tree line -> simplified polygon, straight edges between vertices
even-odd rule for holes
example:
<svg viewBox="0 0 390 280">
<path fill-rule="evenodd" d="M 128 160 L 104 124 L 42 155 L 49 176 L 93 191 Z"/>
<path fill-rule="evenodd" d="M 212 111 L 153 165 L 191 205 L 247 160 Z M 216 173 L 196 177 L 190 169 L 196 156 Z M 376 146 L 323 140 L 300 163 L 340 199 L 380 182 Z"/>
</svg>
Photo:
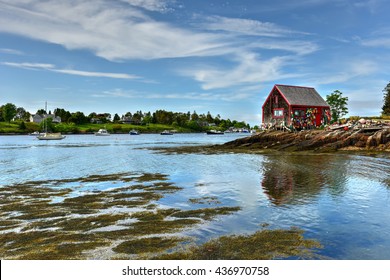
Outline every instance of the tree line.
<svg viewBox="0 0 390 280">
<path fill-rule="evenodd" d="M 251 128 L 245 121 L 239 121 L 220 118 L 222 117 L 218 114 L 214 117 L 210 112 L 198 114 L 196 111 L 184 113 L 182 112 L 175 112 L 164 110 L 157 110 L 154 112 L 143 112 L 139 110 L 135 112 L 127 112 L 120 116 L 116 113 L 113 117 L 110 113 L 99 113 L 93 112 L 87 115 L 80 111 L 72 112 L 62 108 L 56 108 L 53 113 L 56 117 L 60 117 L 62 123 L 73 123 L 77 125 L 92 123 L 99 123 L 103 124 L 108 123 L 125 123 L 137 125 L 158 124 L 168 125 L 188 128 L 195 131 L 201 131 L 210 126 L 218 127 L 221 129 L 227 129 L 232 127 L 237 128 Z M 0 121 L 12 122 L 11 120 L 29 122 L 32 114 L 27 111 L 22 107 L 18 107 L 10 102 L 0 107 Z M 36 114 L 41 115 L 52 114 L 51 110 L 47 112 L 43 109 L 38 109 Z"/>
<path fill-rule="evenodd" d="M 348 97 L 343 97 L 341 92 L 339 90 L 335 90 L 332 94 L 326 96 L 326 100 L 329 105 L 330 105 L 331 109 L 331 122 L 336 122 L 342 117 L 348 114 Z M 384 118 L 390 116 L 390 82 L 389 82 L 382 91 L 384 96 L 383 97 L 383 104 L 381 114 Z"/>
</svg>

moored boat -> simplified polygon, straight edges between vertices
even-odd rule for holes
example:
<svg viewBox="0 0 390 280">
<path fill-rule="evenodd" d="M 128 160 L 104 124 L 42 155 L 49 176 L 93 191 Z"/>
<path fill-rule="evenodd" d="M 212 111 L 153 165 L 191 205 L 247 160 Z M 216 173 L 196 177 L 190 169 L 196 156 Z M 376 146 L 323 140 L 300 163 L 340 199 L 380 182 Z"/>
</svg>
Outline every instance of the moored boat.
<svg viewBox="0 0 390 280">
<path fill-rule="evenodd" d="M 37 136 L 42 135 L 45 133 L 40 133 L 39 131 L 35 131 L 31 133 L 29 133 L 29 136 Z"/>
<path fill-rule="evenodd" d="M 173 135 L 173 133 L 172 132 L 168 130 L 164 130 L 164 131 L 159 134 L 162 135 Z"/>
<path fill-rule="evenodd" d="M 131 135 L 139 135 L 139 132 L 138 131 L 133 129 L 134 130 L 132 130 L 128 133 Z"/>
<path fill-rule="evenodd" d="M 210 130 L 206 132 L 206 134 L 211 135 L 220 135 L 224 134 L 224 132 L 215 130 Z"/>
<path fill-rule="evenodd" d="M 97 132 L 95 132 L 95 136 L 108 136 L 111 134 L 105 129 L 99 129 L 99 131 Z"/>
<path fill-rule="evenodd" d="M 60 133 L 43 133 L 36 137 L 40 140 L 61 140 L 67 137 L 65 136 Z"/>
<path fill-rule="evenodd" d="M 40 133 L 37 131 L 36 130 L 33 134 L 37 135 L 37 139 L 42 140 L 61 140 L 67 137 L 65 136 L 64 136 L 60 133 L 49 133 L 48 130 L 47 117 L 45 117 L 43 121 L 44 131 L 45 131 L 44 133 Z M 45 102 L 45 113 L 47 110 L 47 102 Z"/>
</svg>

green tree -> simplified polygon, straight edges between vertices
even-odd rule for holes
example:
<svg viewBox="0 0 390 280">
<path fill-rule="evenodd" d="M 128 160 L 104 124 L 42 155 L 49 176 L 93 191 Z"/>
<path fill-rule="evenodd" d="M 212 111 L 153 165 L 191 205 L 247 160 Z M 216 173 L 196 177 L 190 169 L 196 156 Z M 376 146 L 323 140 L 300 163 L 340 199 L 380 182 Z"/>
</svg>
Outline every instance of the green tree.
<svg viewBox="0 0 390 280">
<path fill-rule="evenodd" d="M 193 121 L 195 121 L 199 120 L 199 116 L 196 112 L 195 109 L 191 115 L 191 120 Z"/>
<path fill-rule="evenodd" d="M 384 103 L 382 109 L 382 115 L 386 116 L 390 116 L 390 81 L 386 86 L 383 91 L 384 95 Z"/>
<path fill-rule="evenodd" d="M 27 113 L 25 109 L 22 107 L 18 107 L 16 110 L 16 114 L 15 118 L 19 120 L 26 120 Z"/>
<path fill-rule="evenodd" d="M 81 124 L 88 123 L 88 118 L 82 112 L 78 111 L 74 113 L 73 112 L 70 118 L 67 120 L 70 122 L 72 122 L 76 124 Z"/>
<path fill-rule="evenodd" d="M 120 118 L 118 114 L 117 113 L 114 115 L 113 122 L 116 123 L 120 121 Z"/>
<path fill-rule="evenodd" d="M 343 93 L 338 90 L 336 90 L 331 94 L 326 96 L 326 100 L 328 104 L 329 104 L 331 108 L 332 122 L 336 122 L 337 121 L 342 117 L 348 114 L 348 110 L 347 106 L 348 102 L 348 97 L 343 97 L 342 95 Z"/>
<path fill-rule="evenodd" d="M 40 123 L 40 127 L 41 131 L 54 132 L 55 130 L 55 128 L 53 122 L 52 123 L 53 119 L 51 118 L 46 118 Z"/>
<path fill-rule="evenodd" d="M 17 112 L 17 108 L 14 104 L 10 103 L 6 103 L 2 108 L 2 116 L 4 120 L 10 123 L 11 120 L 15 117 Z"/>
<path fill-rule="evenodd" d="M 19 125 L 19 129 L 22 130 L 26 130 L 27 127 L 26 126 L 24 121 L 22 121 Z"/>
<path fill-rule="evenodd" d="M 59 116 L 61 118 L 61 122 L 68 122 L 68 120 L 71 116 L 71 113 L 70 112 L 65 110 L 65 109 L 60 108 L 56 108 L 54 111 L 54 115 L 57 116 Z"/>
<path fill-rule="evenodd" d="M 46 110 L 42 109 L 38 109 L 40 110 L 37 110 L 36 114 L 38 115 L 42 115 L 47 114 Z"/>
</svg>

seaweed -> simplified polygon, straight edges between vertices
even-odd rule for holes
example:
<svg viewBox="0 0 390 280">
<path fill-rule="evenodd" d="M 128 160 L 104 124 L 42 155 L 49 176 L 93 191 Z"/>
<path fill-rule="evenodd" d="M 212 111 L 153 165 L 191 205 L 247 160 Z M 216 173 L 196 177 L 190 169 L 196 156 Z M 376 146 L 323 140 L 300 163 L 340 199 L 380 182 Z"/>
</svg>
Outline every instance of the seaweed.
<svg viewBox="0 0 390 280">
<path fill-rule="evenodd" d="M 168 238 L 156 237 L 150 235 L 171 234 L 176 235 L 185 229 L 211 219 L 216 216 L 230 214 L 241 209 L 237 207 L 208 208 L 193 210 L 184 210 L 176 208 L 166 208 L 160 209 L 156 202 L 165 196 L 183 189 L 165 180 L 169 177 L 163 174 L 152 174 L 118 173 L 120 174 L 94 175 L 83 178 L 40 181 L 30 181 L 23 184 L 18 184 L 1 187 L 0 206 L 1 211 L 0 230 L 0 258 L 4 259 L 84 259 L 93 257 L 93 250 L 106 248 L 109 252 L 115 245 L 115 251 L 127 254 L 134 252 L 144 253 L 165 251 L 183 242 L 186 238 L 174 236 Z M 62 188 L 62 184 L 81 182 L 106 182 L 111 185 L 113 181 L 118 182 L 130 182 L 129 186 L 82 192 L 76 183 L 74 188 Z M 139 247 L 143 241 L 147 244 L 144 250 L 131 248 Z M 203 198 L 204 202 L 209 199 Z"/>
<path fill-rule="evenodd" d="M 285 230 L 280 229 L 276 230 L 265 230 L 259 231 L 251 235 L 242 235 L 224 236 L 207 242 L 199 246 L 194 245 L 184 250 L 168 254 L 164 254 L 153 257 L 154 259 L 177 260 L 262 260 L 278 259 L 291 257 L 302 258 L 313 258 L 318 257 L 315 253 L 315 249 L 322 248 L 321 244 L 318 241 L 310 239 L 304 239 L 303 235 L 303 231 L 295 228 Z"/>
<path fill-rule="evenodd" d="M 114 248 L 112 250 L 118 253 L 133 254 L 154 253 L 164 251 L 168 249 L 172 248 L 178 245 L 178 244 L 187 240 L 189 240 L 185 238 L 171 237 L 170 238 L 164 237 L 151 237 L 147 238 L 142 238 L 138 239 L 130 240 L 123 242 Z"/>
</svg>

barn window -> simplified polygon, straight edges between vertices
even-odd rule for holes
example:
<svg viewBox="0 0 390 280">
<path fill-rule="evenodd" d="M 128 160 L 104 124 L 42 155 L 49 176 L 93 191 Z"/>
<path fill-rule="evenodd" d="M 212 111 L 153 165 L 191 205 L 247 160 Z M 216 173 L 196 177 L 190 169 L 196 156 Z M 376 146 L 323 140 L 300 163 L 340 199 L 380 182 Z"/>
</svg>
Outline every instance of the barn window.
<svg viewBox="0 0 390 280">
<path fill-rule="evenodd" d="M 277 118 L 283 117 L 284 113 L 284 109 L 282 108 L 277 108 L 279 109 L 274 109 L 273 114 L 274 117 Z"/>
</svg>

